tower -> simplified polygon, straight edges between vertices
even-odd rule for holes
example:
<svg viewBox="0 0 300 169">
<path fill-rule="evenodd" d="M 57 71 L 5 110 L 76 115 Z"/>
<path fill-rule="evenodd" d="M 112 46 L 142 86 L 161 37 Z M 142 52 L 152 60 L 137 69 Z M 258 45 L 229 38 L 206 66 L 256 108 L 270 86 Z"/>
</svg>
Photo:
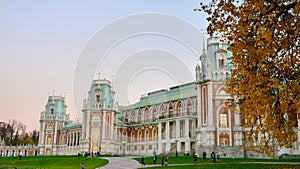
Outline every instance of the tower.
<svg viewBox="0 0 300 169">
<path fill-rule="evenodd" d="M 226 93 L 226 82 L 230 77 L 230 71 L 232 67 L 229 59 L 231 55 L 231 52 L 227 50 L 228 44 L 224 42 L 218 37 L 209 37 L 207 40 L 207 46 L 203 48 L 203 52 L 197 62 L 196 69 L 197 95 L 197 109 L 198 117 L 197 142 L 198 152 L 205 151 L 218 151 L 219 153 L 223 153 L 222 151 L 230 156 L 231 155 L 235 154 L 234 151 L 238 151 L 237 146 L 241 144 L 242 135 L 241 131 L 239 114 L 234 109 L 229 102 L 233 99 L 229 94 Z M 199 65 L 203 66 L 199 70 Z"/>
<path fill-rule="evenodd" d="M 59 129 L 63 128 L 64 127 L 66 123 L 70 122 L 69 118 L 69 114 L 66 114 L 66 109 L 67 107 L 65 103 L 65 98 L 61 96 L 57 96 L 53 95 L 54 96 L 49 96 L 48 99 L 47 103 L 45 107 L 45 111 L 41 112 L 40 119 L 40 123 L 39 144 L 40 154 L 43 155 L 57 155 L 58 142 L 59 136 Z"/>
<path fill-rule="evenodd" d="M 93 80 L 89 91 L 88 96 L 83 102 L 82 119 L 82 144 L 84 151 L 92 153 L 99 152 L 105 154 L 116 153 L 117 137 L 116 139 L 117 121 L 117 106 L 114 97 L 114 92 L 112 87 L 111 82 L 105 79 L 97 79 Z"/>
</svg>

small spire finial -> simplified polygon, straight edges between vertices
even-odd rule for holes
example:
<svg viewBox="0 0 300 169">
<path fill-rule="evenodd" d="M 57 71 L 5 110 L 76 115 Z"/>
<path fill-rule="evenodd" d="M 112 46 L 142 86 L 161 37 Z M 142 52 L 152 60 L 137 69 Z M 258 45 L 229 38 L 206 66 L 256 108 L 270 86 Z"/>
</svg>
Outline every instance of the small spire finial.
<svg viewBox="0 0 300 169">
<path fill-rule="evenodd" d="M 206 40 L 205 36 L 205 32 L 203 30 L 202 34 L 203 32 L 203 39 L 202 37 L 203 43 L 203 45 L 202 50 L 204 56 L 206 51 L 205 38 Z"/>
<path fill-rule="evenodd" d="M 100 73 L 98 73 L 98 80 L 100 80 Z"/>
</svg>

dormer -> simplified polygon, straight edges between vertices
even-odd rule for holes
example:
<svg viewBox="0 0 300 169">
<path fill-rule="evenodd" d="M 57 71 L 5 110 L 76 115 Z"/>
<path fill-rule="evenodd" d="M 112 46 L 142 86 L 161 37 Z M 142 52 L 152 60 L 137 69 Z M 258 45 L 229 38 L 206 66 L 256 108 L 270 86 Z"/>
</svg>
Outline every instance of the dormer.
<svg viewBox="0 0 300 169">
<path fill-rule="evenodd" d="M 216 56 L 215 54 L 216 58 L 216 65 L 217 71 L 221 71 L 226 70 L 226 56 L 227 54 L 225 50 L 221 49 L 220 49 L 216 51 Z"/>
</svg>

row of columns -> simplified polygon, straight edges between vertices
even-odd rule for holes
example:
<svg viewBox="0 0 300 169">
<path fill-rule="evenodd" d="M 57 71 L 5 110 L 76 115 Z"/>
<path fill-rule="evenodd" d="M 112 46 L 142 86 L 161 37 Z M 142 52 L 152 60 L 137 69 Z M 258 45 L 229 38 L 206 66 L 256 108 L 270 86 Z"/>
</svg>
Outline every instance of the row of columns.
<svg viewBox="0 0 300 169">
<path fill-rule="evenodd" d="M 0 150 L 0 157 L 9 156 L 17 156 L 21 155 L 23 156 L 34 155 L 38 155 L 38 151 L 33 149 L 4 149 L 6 148 Z M 30 153 L 31 152 L 33 153 Z"/>
<path fill-rule="evenodd" d="M 162 122 L 159 122 L 158 125 L 158 153 L 160 153 L 167 152 L 171 150 L 171 143 L 175 143 L 176 144 L 175 140 L 172 140 L 172 138 L 170 138 L 170 121 L 166 121 L 165 131 L 166 137 L 164 140 L 162 137 Z M 189 133 L 185 133 L 183 137 L 180 137 L 180 119 L 177 119 L 175 122 L 175 138 L 178 139 L 177 146 L 177 151 L 180 152 L 181 150 L 181 142 L 183 142 L 185 143 L 185 147 L 184 151 L 186 152 L 190 152 L 191 150 L 190 144 L 191 140 L 189 139 L 190 135 Z M 184 131 L 188 132 L 192 132 L 191 131 L 189 127 L 190 119 L 183 119 L 185 120 Z M 165 143 L 165 150 L 163 150 L 162 143 Z M 195 123 L 195 120 L 197 119 L 192 119 L 192 123 Z"/>
<path fill-rule="evenodd" d="M 80 135 L 81 135 L 79 131 L 75 131 L 77 132 L 67 132 L 67 138 L 66 142 L 69 147 L 71 146 L 75 146 L 80 144 L 81 139 Z"/>
</svg>

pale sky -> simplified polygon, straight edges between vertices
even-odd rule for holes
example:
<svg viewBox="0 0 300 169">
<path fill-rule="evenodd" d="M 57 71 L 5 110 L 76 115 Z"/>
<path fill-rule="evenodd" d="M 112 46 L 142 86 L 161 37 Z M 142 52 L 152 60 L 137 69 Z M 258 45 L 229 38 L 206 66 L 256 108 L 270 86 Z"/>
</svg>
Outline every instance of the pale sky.
<svg viewBox="0 0 300 169">
<path fill-rule="evenodd" d="M 66 95 L 67 111 L 74 122 L 81 119 L 81 106 L 82 100 L 87 94 L 93 76 L 100 72 L 100 77 L 113 80 L 113 85 L 116 92 L 116 98 L 121 105 L 137 102 L 141 94 L 193 81 L 195 65 L 202 49 L 202 41 L 201 30 L 206 29 L 207 23 L 204 13 L 192 11 L 199 7 L 200 0 L 183 1 L 179 0 L 153 0 L 149 1 L 133 0 L 112 0 L 108 1 L 98 0 L 63 0 L 50 0 L 46 1 L 34 0 L 0 0 L 0 75 L 1 81 L 0 94 L 0 121 L 7 121 L 12 118 L 22 122 L 27 126 L 27 132 L 39 128 L 39 122 L 40 112 L 44 110 L 49 95 L 54 89 L 56 94 Z"/>
</svg>

